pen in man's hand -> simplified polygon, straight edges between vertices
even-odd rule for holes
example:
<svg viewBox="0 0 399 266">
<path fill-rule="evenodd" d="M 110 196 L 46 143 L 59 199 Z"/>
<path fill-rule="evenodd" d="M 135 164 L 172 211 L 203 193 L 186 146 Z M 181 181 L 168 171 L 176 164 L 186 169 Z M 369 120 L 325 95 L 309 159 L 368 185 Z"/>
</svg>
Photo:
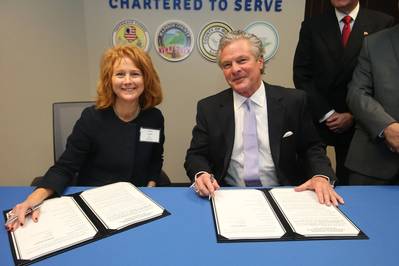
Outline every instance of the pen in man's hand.
<svg viewBox="0 0 399 266">
<path fill-rule="evenodd" d="M 213 184 L 215 181 L 214 175 L 212 174 L 210 174 L 210 180 L 212 184 L 213 187 Z M 214 195 L 214 192 L 213 192 L 211 193 L 210 193 L 208 198 L 209 200 L 213 199 Z"/>
</svg>

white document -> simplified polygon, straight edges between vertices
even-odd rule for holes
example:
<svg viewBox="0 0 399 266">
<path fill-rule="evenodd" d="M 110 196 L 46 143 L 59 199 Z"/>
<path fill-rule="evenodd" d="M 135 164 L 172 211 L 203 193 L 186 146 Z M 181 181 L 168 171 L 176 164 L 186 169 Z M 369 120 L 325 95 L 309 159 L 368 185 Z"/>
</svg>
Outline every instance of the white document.
<svg viewBox="0 0 399 266">
<path fill-rule="evenodd" d="M 15 248 L 16 254 L 18 259 L 28 260 L 32 260 L 36 258 L 73 245 L 93 238 L 96 234 L 97 230 L 83 212 L 72 197 L 62 197 L 44 201 L 40 208 L 40 213 L 39 222 L 34 223 L 28 215 L 24 226 L 11 233 Z"/>
<path fill-rule="evenodd" d="M 163 214 L 164 209 L 158 205 L 143 193 L 136 187 L 130 183 L 123 182 L 116 183 L 84 191 L 80 196 L 83 200 L 103 223 L 106 228 L 111 229 L 119 229 L 146 220 L 157 217 Z"/>
<path fill-rule="evenodd" d="M 216 190 L 213 200 L 213 206 L 215 215 L 218 234 L 228 239 L 255 239 L 276 238 L 280 238 L 285 234 L 285 230 L 284 230 L 271 206 L 263 192 L 255 189 L 233 189 L 229 190 Z"/>
<path fill-rule="evenodd" d="M 274 188 L 269 191 L 285 217 L 291 226 L 293 231 L 305 236 L 354 236 L 358 235 L 360 230 L 344 215 L 340 212 L 338 208 L 334 206 L 328 206 L 319 203 L 315 192 L 311 191 L 295 192 L 293 188 Z"/>
<path fill-rule="evenodd" d="M 73 197 L 63 197 L 46 200 L 41 204 L 39 221 L 35 224 L 28 215 L 23 227 L 18 228 L 15 232 L 11 232 L 13 242 L 13 246 L 18 260 L 32 260 L 98 237 L 98 230 L 89 218 L 77 203 Z M 118 229 L 143 221 L 163 215 L 164 209 L 158 205 L 143 193 L 136 187 L 130 183 L 124 182 L 120 182 L 87 190 L 78 195 L 93 212 L 106 228 L 111 229 Z"/>
</svg>

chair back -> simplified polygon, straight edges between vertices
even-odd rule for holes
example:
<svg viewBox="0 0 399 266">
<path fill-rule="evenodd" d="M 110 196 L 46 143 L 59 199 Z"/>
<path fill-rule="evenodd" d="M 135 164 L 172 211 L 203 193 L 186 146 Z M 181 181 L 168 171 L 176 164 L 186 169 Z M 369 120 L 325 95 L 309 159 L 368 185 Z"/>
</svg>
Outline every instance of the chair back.
<svg viewBox="0 0 399 266">
<path fill-rule="evenodd" d="M 80 116 L 84 108 L 94 105 L 96 103 L 93 101 L 81 101 L 77 102 L 59 102 L 53 103 L 53 138 L 54 158 L 54 162 L 59 158 L 64 151 L 66 146 L 66 141 L 68 137 L 72 132 L 73 127 Z"/>
</svg>

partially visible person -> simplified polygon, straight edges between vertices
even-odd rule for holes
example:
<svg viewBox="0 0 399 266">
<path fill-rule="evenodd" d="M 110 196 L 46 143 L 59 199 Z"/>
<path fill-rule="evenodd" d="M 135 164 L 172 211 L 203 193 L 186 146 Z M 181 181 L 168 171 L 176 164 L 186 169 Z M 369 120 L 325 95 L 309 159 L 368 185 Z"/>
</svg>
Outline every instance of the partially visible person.
<svg viewBox="0 0 399 266">
<path fill-rule="evenodd" d="M 359 4 L 359 0 L 329 0 L 334 8 L 323 14 L 304 21 L 302 25 L 293 63 L 294 81 L 296 88 L 307 92 L 313 120 L 320 135 L 325 144 L 335 147 L 337 185 L 347 185 L 349 172 L 345 165 L 345 160 L 354 130 L 354 124 L 353 117 L 346 103 L 347 85 L 351 80 L 364 37 L 385 28 L 392 26 L 394 22 L 393 18 L 382 13 L 362 8 Z"/>
<path fill-rule="evenodd" d="M 349 178 L 350 185 L 385 185 L 392 184 L 399 185 L 399 25 L 372 35 L 365 39 L 358 63 L 349 86 L 347 101 L 348 105 L 354 116 L 357 123 L 356 131 L 352 140 L 345 165 L 352 171 Z"/>
<path fill-rule="evenodd" d="M 220 41 L 217 60 L 227 82 L 231 87 L 215 95 L 198 101 L 196 123 L 193 130 L 191 144 L 187 152 L 184 166 L 189 177 L 194 183 L 198 195 L 203 197 L 211 195 L 222 186 L 255 186 L 300 185 L 295 190 L 300 191 L 308 189 L 316 192 L 319 202 L 329 205 L 343 203 L 343 199 L 336 193 L 331 185 L 336 179 L 324 148 L 315 129 L 306 105 L 306 95 L 302 91 L 271 85 L 262 81 L 262 73 L 264 72 L 263 45 L 259 38 L 252 34 L 238 30 L 226 34 Z"/>
<path fill-rule="evenodd" d="M 159 179 L 163 162 L 164 120 L 162 113 L 155 106 L 162 102 L 162 93 L 159 77 L 149 56 L 141 49 L 128 46 L 118 46 L 109 49 L 104 53 L 100 65 L 100 76 L 97 88 L 97 96 L 96 105 L 85 109 L 76 123 L 71 134 L 67 140 L 66 149 L 57 162 L 49 169 L 40 182 L 36 190 L 29 195 L 26 200 L 14 207 L 13 211 L 18 217 L 17 221 L 7 226 L 7 230 L 14 230 L 25 223 L 25 211 L 53 195 L 61 195 L 71 180 L 77 174 L 77 185 L 86 186 L 98 186 L 121 181 L 130 182 L 137 186 L 156 186 Z M 37 223 L 39 215 L 39 210 L 32 212 L 32 219 Z"/>
</svg>

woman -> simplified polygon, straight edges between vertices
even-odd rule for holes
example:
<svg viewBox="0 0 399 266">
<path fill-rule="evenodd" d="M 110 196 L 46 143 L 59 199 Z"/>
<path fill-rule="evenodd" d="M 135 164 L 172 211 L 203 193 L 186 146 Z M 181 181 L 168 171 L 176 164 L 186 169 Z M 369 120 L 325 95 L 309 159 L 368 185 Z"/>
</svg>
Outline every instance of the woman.
<svg viewBox="0 0 399 266">
<path fill-rule="evenodd" d="M 105 51 L 100 64 L 100 77 L 97 88 L 97 96 L 96 105 L 85 109 L 80 117 L 67 141 L 66 150 L 55 164 L 46 173 L 35 191 L 12 210 L 19 217 L 14 223 L 7 225 L 7 230 L 14 230 L 24 223 L 26 210 L 32 208 L 54 194 L 61 195 L 66 187 L 77 174 L 77 185 L 92 186 L 98 186 L 121 181 L 128 181 L 137 186 L 156 186 L 159 178 L 163 161 L 164 119 L 160 111 L 154 107 L 162 101 L 162 95 L 159 77 L 150 58 L 145 52 L 138 48 L 126 46 L 118 46 Z M 39 211 L 37 210 L 32 213 L 32 219 L 37 223 Z"/>
</svg>

